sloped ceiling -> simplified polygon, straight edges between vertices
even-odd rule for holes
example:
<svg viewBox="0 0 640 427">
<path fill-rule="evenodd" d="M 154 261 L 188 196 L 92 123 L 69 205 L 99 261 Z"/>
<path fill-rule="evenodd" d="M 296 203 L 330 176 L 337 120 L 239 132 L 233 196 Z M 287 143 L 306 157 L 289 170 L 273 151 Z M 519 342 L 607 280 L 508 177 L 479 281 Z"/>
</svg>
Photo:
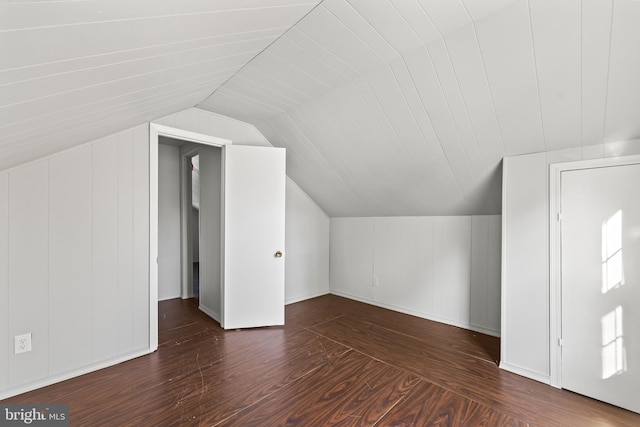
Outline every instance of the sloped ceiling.
<svg viewBox="0 0 640 427">
<path fill-rule="evenodd" d="M 1 93 L 0 120 L 0 168 L 195 105 L 254 124 L 274 145 L 288 148 L 288 174 L 331 216 L 495 214 L 500 212 L 500 160 L 505 156 L 570 148 L 602 153 L 605 142 L 640 138 L 640 1 L 626 0 L 440 0 L 206 1 L 139 0 L 135 1 L 0 2 Z"/>
<path fill-rule="evenodd" d="M 0 0 L 0 170 L 194 106 L 211 94 L 225 81 L 317 5 L 318 1 L 291 0 L 179 0 Z"/>
</svg>

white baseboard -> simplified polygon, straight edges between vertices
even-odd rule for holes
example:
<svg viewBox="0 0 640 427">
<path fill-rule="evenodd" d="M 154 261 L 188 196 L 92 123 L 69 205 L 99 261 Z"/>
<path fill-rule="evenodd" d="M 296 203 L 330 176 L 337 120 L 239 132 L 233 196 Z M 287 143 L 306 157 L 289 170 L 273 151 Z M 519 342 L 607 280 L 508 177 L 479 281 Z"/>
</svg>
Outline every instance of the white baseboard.
<svg viewBox="0 0 640 427">
<path fill-rule="evenodd" d="M 221 320 L 220 315 L 219 315 L 215 313 L 211 310 L 207 308 L 202 305 L 199 305 L 199 310 L 200 310 L 215 320 L 219 323 L 221 323 Z"/>
<path fill-rule="evenodd" d="M 325 295 L 330 294 L 330 291 L 331 290 L 327 289 L 322 291 L 310 294 L 300 297 L 289 299 L 285 301 L 285 305 L 287 305 L 303 301 L 321 296 Z"/>
<path fill-rule="evenodd" d="M 501 361 L 499 367 L 499 368 L 521 376 L 537 381 L 541 382 L 548 385 L 552 385 L 551 384 L 550 376 L 533 371 L 510 364 L 506 362 Z"/>
<path fill-rule="evenodd" d="M 158 301 L 165 301 L 167 300 L 181 298 L 181 296 L 178 292 L 178 294 L 166 296 L 160 297 L 159 296 Z"/>
<path fill-rule="evenodd" d="M 80 369 L 69 371 L 63 374 L 57 375 L 16 387 L 4 391 L 0 391 L 0 400 L 15 396 L 57 383 L 76 377 L 116 365 L 154 352 L 148 349 L 145 349 L 112 359 L 87 366 Z"/>
<path fill-rule="evenodd" d="M 500 337 L 500 333 L 497 331 L 491 330 L 467 323 L 457 321 L 411 310 L 400 307 L 371 300 L 354 295 L 333 290 L 332 289 L 331 294 L 354 300 L 394 311 L 429 320 L 469 330 L 496 337 Z"/>
</svg>

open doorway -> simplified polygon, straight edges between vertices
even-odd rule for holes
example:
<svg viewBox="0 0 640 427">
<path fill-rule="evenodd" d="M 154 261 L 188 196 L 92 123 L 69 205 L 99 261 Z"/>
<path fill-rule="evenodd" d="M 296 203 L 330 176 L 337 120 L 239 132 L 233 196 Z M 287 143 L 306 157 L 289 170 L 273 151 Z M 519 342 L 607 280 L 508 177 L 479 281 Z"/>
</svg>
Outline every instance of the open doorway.
<svg viewBox="0 0 640 427">
<path fill-rule="evenodd" d="M 192 230 L 191 235 L 192 240 L 191 247 L 192 258 L 191 260 L 192 272 L 191 276 L 192 280 L 192 293 L 194 298 L 199 299 L 199 283 L 200 279 L 199 268 L 199 255 L 200 235 L 199 214 L 200 204 L 199 155 L 197 154 L 189 159 L 191 173 L 186 175 L 191 178 L 191 192 L 192 196 L 191 211 L 191 226 Z"/>
<path fill-rule="evenodd" d="M 159 148 L 162 138 L 170 138 L 196 145 L 199 156 L 200 199 L 199 220 L 199 309 L 220 322 L 224 329 L 249 328 L 284 324 L 284 282 L 285 176 L 286 154 L 284 148 L 255 146 L 235 146 L 228 140 L 154 123 L 149 125 L 149 189 L 149 248 L 150 350 L 157 349 L 159 278 L 160 267 L 159 246 Z M 180 203 L 182 226 L 191 215 L 191 204 Z M 205 171 L 216 171 L 205 164 L 219 164 L 218 171 L 208 175 L 218 183 L 209 186 Z M 191 245 L 182 243 L 181 266 L 189 259 L 183 252 L 192 251 Z M 181 268 L 182 279 L 189 269 L 186 280 L 178 281 L 182 286 L 189 281 L 193 268 Z M 181 194 L 191 198 L 191 193 L 182 189 L 188 180 L 182 179 Z M 209 278 L 219 283 L 207 293 Z M 190 234 L 181 229 L 181 240 L 190 238 Z M 205 212 L 206 199 L 216 202 Z M 180 161 L 181 172 L 187 168 L 187 162 Z M 217 233 L 217 238 L 208 238 L 206 232 Z M 189 207 L 188 214 L 184 212 L 185 206 Z M 208 245 L 203 242 L 216 242 Z"/>
<path fill-rule="evenodd" d="M 172 298 L 196 299 L 200 309 L 219 321 L 221 309 L 221 273 L 222 183 L 222 148 L 164 136 L 160 136 L 158 155 L 158 239 L 158 265 L 159 275 L 158 280 L 159 300 Z"/>
<path fill-rule="evenodd" d="M 198 297 L 198 307 L 220 323 L 221 317 L 221 283 L 222 207 L 222 147 L 197 144 L 191 144 L 183 149 L 182 162 L 184 166 L 183 180 L 188 184 L 183 187 L 183 253 L 183 269 L 187 271 L 183 277 L 183 298 Z"/>
</svg>

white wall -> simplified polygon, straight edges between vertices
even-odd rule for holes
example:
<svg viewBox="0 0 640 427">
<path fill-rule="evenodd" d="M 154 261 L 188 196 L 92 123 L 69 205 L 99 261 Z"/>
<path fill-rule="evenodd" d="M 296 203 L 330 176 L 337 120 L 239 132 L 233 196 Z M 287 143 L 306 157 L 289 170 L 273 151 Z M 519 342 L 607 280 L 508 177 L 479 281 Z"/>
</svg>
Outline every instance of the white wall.
<svg viewBox="0 0 640 427">
<path fill-rule="evenodd" d="M 640 142 L 636 140 L 619 142 L 505 158 L 503 169 L 503 201 L 502 310 L 501 367 L 536 380 L 549 383 L 551 371 L 551 354 L 555 349 L 550 348 L 550 283 L 549 260 L 550 253 L 549 198 L 549 164 L 636 154 L 640 154 Z"/>
<path fill-rule="evenodd" d="M 199 213 L 200 221 L 200 250 L 202 254 L 199 265 L 200 273 L 199 291 L 200 295 L 199 302 L 200 309 L 204 311 L 220 323 L 221 317 L 221 210 L 222 181 L 221 148 L 202 145 L 199 149 L 200 159 L 200 209 Z"/>
<path fill-rule="evenodd" d="M 165 144 L 159 144 L 158 149 L 158 235 L 158 299 L 163 300 L 181 297 L 181 282 L 180 219 L 180 182 L 179 169 L 180 162 L 179 147 Z"/>
<path fill-rule="evenodd" d="M 387 217 L 365 218 L 331 218 L 330 263 L 331 267 L 330 280 L 332 293 L 422 317 L 494 335 L 500 334 L 500 216 L 456 216 L 452 217 Z"/>
<path fill-rule="evenodd" d="M 149 270 L 148 257 L 149 227 L 149 171 L 148 126 L 141 126 L 0 173 L 0 328 L 0 398 L 54 382 L 149 352 Z M 33 351 L 18 355 L 13 354 L 13 336 L 32 332 Z"/>
<path fill-rule="evenodd" d="M 298 187 L 289 177 L 286 182 L 286 201 L 285 242 L 286 251 L 285 262 L 285 300 L 287 304 L 329 293 L 329 251 L 330 219 L 303 190 Z"/>
<path fill-rule="evenodd" d="M 328 238 L 329 220 L 326 214 L 292 181 L 287 179 L 286 220 L 285 301 L 289 303 L 324 294 L 329 293 L 329 249 Z M 229 139 L 235 144 L 269 146 L 271 145 L 266 139 L 253 125 L 203 110 L 194 108 L 154 121 L 156 123 L 217 137 Z"/>
</svg>

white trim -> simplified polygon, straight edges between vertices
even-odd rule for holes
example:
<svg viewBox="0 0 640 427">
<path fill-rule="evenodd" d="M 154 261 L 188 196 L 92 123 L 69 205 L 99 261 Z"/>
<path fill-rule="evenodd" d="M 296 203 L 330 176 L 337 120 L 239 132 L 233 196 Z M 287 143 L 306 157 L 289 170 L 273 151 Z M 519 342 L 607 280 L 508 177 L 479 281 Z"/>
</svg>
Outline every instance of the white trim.
<svg viewBox="0 0 640 427">
<path fill-rule="evenodd" d="M 561 369 L 562 365 L 561 350 L 559 343 L 562 336 L 562 308 L 561 297 L 562 293 L 561 278 L 562 269 L 561 250 L 561 223 L 557 220 L 561 210 L 561 172 L 589 169 L 621 166 L 635 164 L 640 164 L 640 155 L 631 155 L 633 156 L 612 157 L 570 162 L 549 164 L 549 240 L 550 250 L 549 254 L 550 308 L 549 338 L 550 360 L 550 385 L 558 388 L 562 387 Z"/>
<path fill-rule="evenodd" d="M 484 328 L 475 326 L 469 323 L 456 321 L 442 317 L 434 316 L 393 305 L 387 304 L 361 297 L 338 291 L 331 290 L 330 294 L 361 302 L 367 304 L 379 307 L 398 312 L 420 318 L 476 332 L 496 337 L 500 337 L 500 332 L 491 330 Z"/>
<path fill-rule="evenodd" d="M 223 146 L 231 143 L 230 140 L 199 133 L 182 129 L 172 127 L 151 122 L 150 125 L 155 131 L 157 135 L 168 137 L 185 141 L 214 146 Z"/>
<path fill-rule="evenodd" d="M 0 394 L 0 401 L 12 397 L 38 389 L 73 378 L 89 373 L 93 372 L 119 364 L 136 358 L 150 354 L 154 352 L 147 349 L 134 352 L 109 360 L 83 367 L 83 368 L 70 371 L 53 377 L 49 377 L 43 380 L 34 382 L 5 391 Z"/>
<path fill-rule="evenodd" d="M 505 157 L 502 161 L 502 188 L 501 227 L 501 317 L 500 334 L 501 338 L 500 353 L 500 361 L 507 360 L 507 347 L 505 344 L 508 340 L 507 314 L 506 305 L 507 298 L 506 273 L 507 240 L 506 220 L 507 216 L 506 208 L 507 204 L 507 193 L 508 167 L 509 159 Z"/>
<path fill-rule="evenodd" d="M 149 351 L 152 352 L 156 351 L 158 347 L 158 302 L 158 228 L 158 138 L 159 134 L 157 129 L 150 123 L 149 130 L 149 238 L 149 329 Z"/>
<path fill-rule="evenodd" d="M 221 323 L 221 319 L 219 315 L 215 313 L 206 307 L 201 305 L 199 305 L 199 309 L 210 317 L 217 321 L 219 323 Z"/>
<path fill-rule="evenodd" d="M 149 126 L 149 151 L 150 155 L 149 176 L 149 250 L 149 316 L 149 352 L 157 351 L 158 343 L 158 267 L 157 262 L 158 256 L 158 141 L 161 136 L 207 145 L 220 146 L 231 144 L 230 140 L 215 137 L 181 129 L 158 124 L 151 122 Z"/>
<path fill-rule="evenodd" d="M 518 375 L 531 379 L 538 381 L 545 384 L 550 385 L 550 379 L 547 375 L 537 372 L 533 371 L 503 362 L 500 362 L 499 368 Z"/>
<path fill-rule="evenodd" d="M 559 388 L 561 387 L 561 349 L 559 344 L 561 335 L 561 289 L 559 272 L 561 272 L 561 257 L 560 224 L 559 216 L 560 210 L 560 200 L 561 170 L 555 165 L 550 165 L 549 174 L 549 267 L 549 353 L 550 385 Z"/>
<path fill-rule="evenodd" d="M 295 303 L 304 301 L 322 296 L 327 295 L 331 293 L 330 289 L 326 289 L 326 290 L 321 291 L 306 295 L 306 296 L 299 297 L 286 300 L 285 301 L 285 305 L 293 304 Z"/>
</svg>

